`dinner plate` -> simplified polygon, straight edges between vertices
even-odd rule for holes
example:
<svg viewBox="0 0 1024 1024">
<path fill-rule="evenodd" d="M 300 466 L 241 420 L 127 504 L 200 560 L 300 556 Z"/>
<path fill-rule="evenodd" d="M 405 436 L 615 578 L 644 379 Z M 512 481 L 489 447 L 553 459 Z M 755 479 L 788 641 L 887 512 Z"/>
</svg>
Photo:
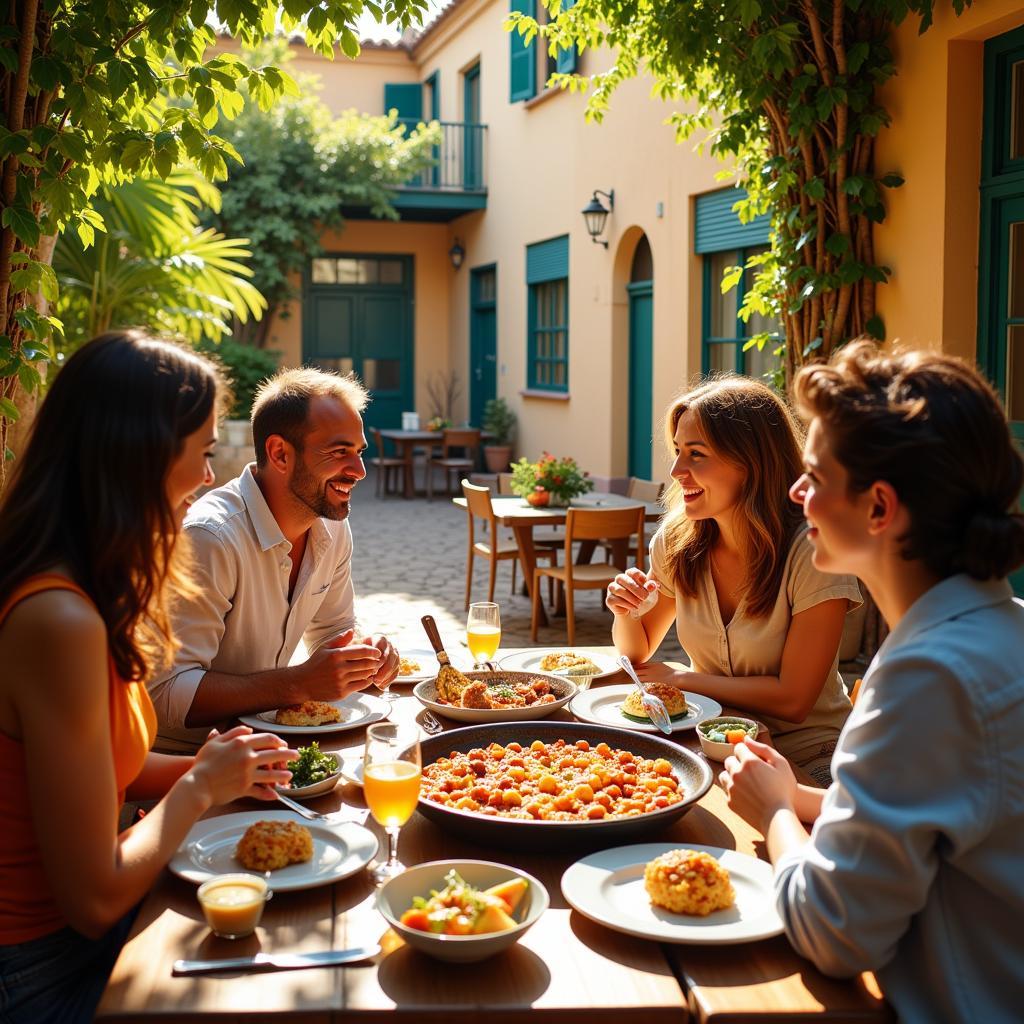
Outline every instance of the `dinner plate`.
<svg viewBox="0 0 1024 1024">
<path fill-rule="evenodd" d="M 627 729 L 653 733 L 660 732 L 654 724 L 634 721 L 622 714 L 621 707 L 623 700 L 634 688 L 634 684 L 606 686 L 579 692 L 569 704 L 569 710 L 580 720 Z M 686 717 L 671 721 L 673 732 L 695 729 L 696 725 L 704 719 L 721 715 L 722 708 L 719 703 L 705 696 L 684 691 L 685 698 L 691 711 Z"/>
<path fill-rule="evenodd" d="M 316 726 L 297 726 L 280 724 L 275 721 L 276 709 L 252 715 L 239 716 L 239 722 L 261 731 L 268 731 L 282 736 L 296 734 L 321 733 L 334 733 L 364 726 L 387 718 L 392 707 L 389 702 L 369 694 L 357 693 L 338 701 L 326 702 L 342 711 L 342 721 Z"/>
<path fill-rule="evenodd" d="M 434 679 L 424 680 L 414 687 L 413 694 L 423 705 L 435 713 L 453 720 L 469 724 L 478 724 L 537 720 L 548 716 L 571 701 L 578 691 L 576 684 L 567 678 L 540 672 L 518 672 L 500 669 L 497 673 L 482 671 L 471 671 L 464 674 L 472 681 L 500 678 L 513 682 L 524 682 L 540 677 L 548 681 L 556 701 L 519 707 L 476 709 L 437 702 L 436 684 Z"/>
<path fill-rule="evenodd" d="M 300 890 L 329 884 L 357 873 L 377 854 L 378 840 L 369 830 L 353 822 L 305 821 L 290 811 L 267 810 L 243 812 L 204 819 L 195 824 L 170 862 L 170 869 L 184 879 L 199 884 L 216 875 L 244 870 L 234 855 L 235 848 L 249 826 L 260 820 L 296 821 L 311 831 L 313 855 L 310 861 L 272 871 L 269 876 L 269 887 L 277 892 Z"/>
<path fill-rule="evenodd" d="M 605 653 L 592 652 L 580 647 L 550 647 L 531 650 L 510 654 L 499 660 L 499 667 L 530 672 L 541 672 L 540 663 L 546 655 L 554 653 L 577 653 L 588 658 L 600 669 L 599 673 L 593 676 L 592 680 L 602 679 L 613 675 L 622 669 L 613 657 Z"/>
<path fill-rule="evenodd" d="M 391 685 L 413 684 L 424 680 L 436 678 L 439 668 L 437 657 L 433 650 L 425 648 L 410 648 L 398 647 L 400 657 L 418 662 L 420 671 L 405 675 L 398 675 Z M 452 658 L 452 663 L 457 668 L 463 671 L 472 668 L 472 660 L 467 656 L 463 658 L 456 654 Z"/>
<path fill-rule="evenodd" d="M 784 925 L 775 908 L 772 865 L 736 850 L 693 845 L 685 848 L 714 855 L 729 873 L 736 897 L 734 906 L 702 917 L 678 914 L 651 905 L 644 886 L 644 868 L 650 860 L 684 844 L 653 843 L 614 848 L 589 855 L 571 865 L 562 876 L 561 888 L 566 901 L 576 910 L 597 923 L 632 936 L 678 944 L 722 945 L 760 940 L 783 933 Z"/>
<path fill-rule="evenodd" d="M 341 777 L 347 782 L 362 787 L 364 782 L 364 762 L 362 758 L 355 758 L 342 761 L 341 770 Z"/>
</svg>

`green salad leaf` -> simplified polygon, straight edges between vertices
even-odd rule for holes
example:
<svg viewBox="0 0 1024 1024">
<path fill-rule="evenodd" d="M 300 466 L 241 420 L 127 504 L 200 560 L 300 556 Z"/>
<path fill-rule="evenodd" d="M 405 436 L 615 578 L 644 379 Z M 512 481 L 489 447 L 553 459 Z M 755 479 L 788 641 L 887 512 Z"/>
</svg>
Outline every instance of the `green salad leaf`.
<svg viewBox="0 0 1024 1024">
<path fill-rule="evenodd" d="M 292 773 L 291 788 L 301 788 L 323 781 L 338 771 L 338 762 L 335 755 L 320 751 L 318 744 L 315 740 L 308 747 L 298 747 L 299 758 L 288 763 L 287 767 Z"/>
</svg>

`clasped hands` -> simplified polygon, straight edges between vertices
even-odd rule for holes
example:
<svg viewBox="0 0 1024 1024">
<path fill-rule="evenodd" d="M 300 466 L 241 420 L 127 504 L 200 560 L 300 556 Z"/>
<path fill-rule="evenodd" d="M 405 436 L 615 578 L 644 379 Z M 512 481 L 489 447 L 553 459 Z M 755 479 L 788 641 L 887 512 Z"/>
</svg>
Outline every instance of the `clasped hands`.
<svg viewBox="0 0 1024 1024">
<path fill-rule="evenodd" d="M 354 643 L 355 630 L 349 629 L 328 641 L 315 651 L 301 668 L 305 677 L 310 699 L 337 700 L 372 683 L 379 689 L 385 690 L 398 674 L 401 660 L 397 651 L 385 636 L 367 636 Z"/>
</svg>

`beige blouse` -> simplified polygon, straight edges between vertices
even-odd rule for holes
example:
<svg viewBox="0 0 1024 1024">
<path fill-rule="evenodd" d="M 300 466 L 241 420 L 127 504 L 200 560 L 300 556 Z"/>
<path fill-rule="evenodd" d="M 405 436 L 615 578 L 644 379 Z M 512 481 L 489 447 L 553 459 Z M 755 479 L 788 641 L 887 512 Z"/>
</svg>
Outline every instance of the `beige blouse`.
<svg viewBox="0 0 1024 1024">
<path fill-rule="evenodd" d="M 650 551 L 652 572 L 664 594 L 675 598 L 677 635 L 695 672 L 721 676 L 778 676 L 788 632 L 793 616 L 830 599 L 845 598 L 853 609 L 862 603 L 856 577 L 825 574 L 812 565 L 813 550 L 805 527 L 795 536 L 786 560 L 782 586 L 770 615 L 763 617 L 749 616 L 742 598 L 728 626 L 723 624 L 710 566 L 704 571 L 698 595 L 690 597 L 676 591 L 674 574 L 666 556 L 664 533 L 660 529 L 651 540 Z M 822 748 L 834 744 L 851 708 L 838 669 L 838 650 L 816 704 L 804 721 L 798 724 L 763 714 L 756 715 L 770 729 L 774 743 L 788 758 L 801 766 L 822 755 Z"/>
</svg>

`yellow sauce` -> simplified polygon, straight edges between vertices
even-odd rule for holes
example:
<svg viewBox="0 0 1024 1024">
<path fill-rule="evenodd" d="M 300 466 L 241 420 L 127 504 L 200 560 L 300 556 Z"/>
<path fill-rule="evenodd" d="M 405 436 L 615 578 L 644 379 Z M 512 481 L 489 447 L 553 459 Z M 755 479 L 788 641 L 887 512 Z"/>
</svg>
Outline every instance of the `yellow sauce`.
<svg viewBox="0 0 1024 1024">
<path fill-rule="evenodd" d="M 249 875 L 234 874 L 215 877 L 202 885 L 199 890 L 198 897 L 208 924 L 217 935 L 228 938 L 239 938 L 251 934 L 259 922 L 268 896 L 266 883 L 263 879 Z"/>
</svg>

